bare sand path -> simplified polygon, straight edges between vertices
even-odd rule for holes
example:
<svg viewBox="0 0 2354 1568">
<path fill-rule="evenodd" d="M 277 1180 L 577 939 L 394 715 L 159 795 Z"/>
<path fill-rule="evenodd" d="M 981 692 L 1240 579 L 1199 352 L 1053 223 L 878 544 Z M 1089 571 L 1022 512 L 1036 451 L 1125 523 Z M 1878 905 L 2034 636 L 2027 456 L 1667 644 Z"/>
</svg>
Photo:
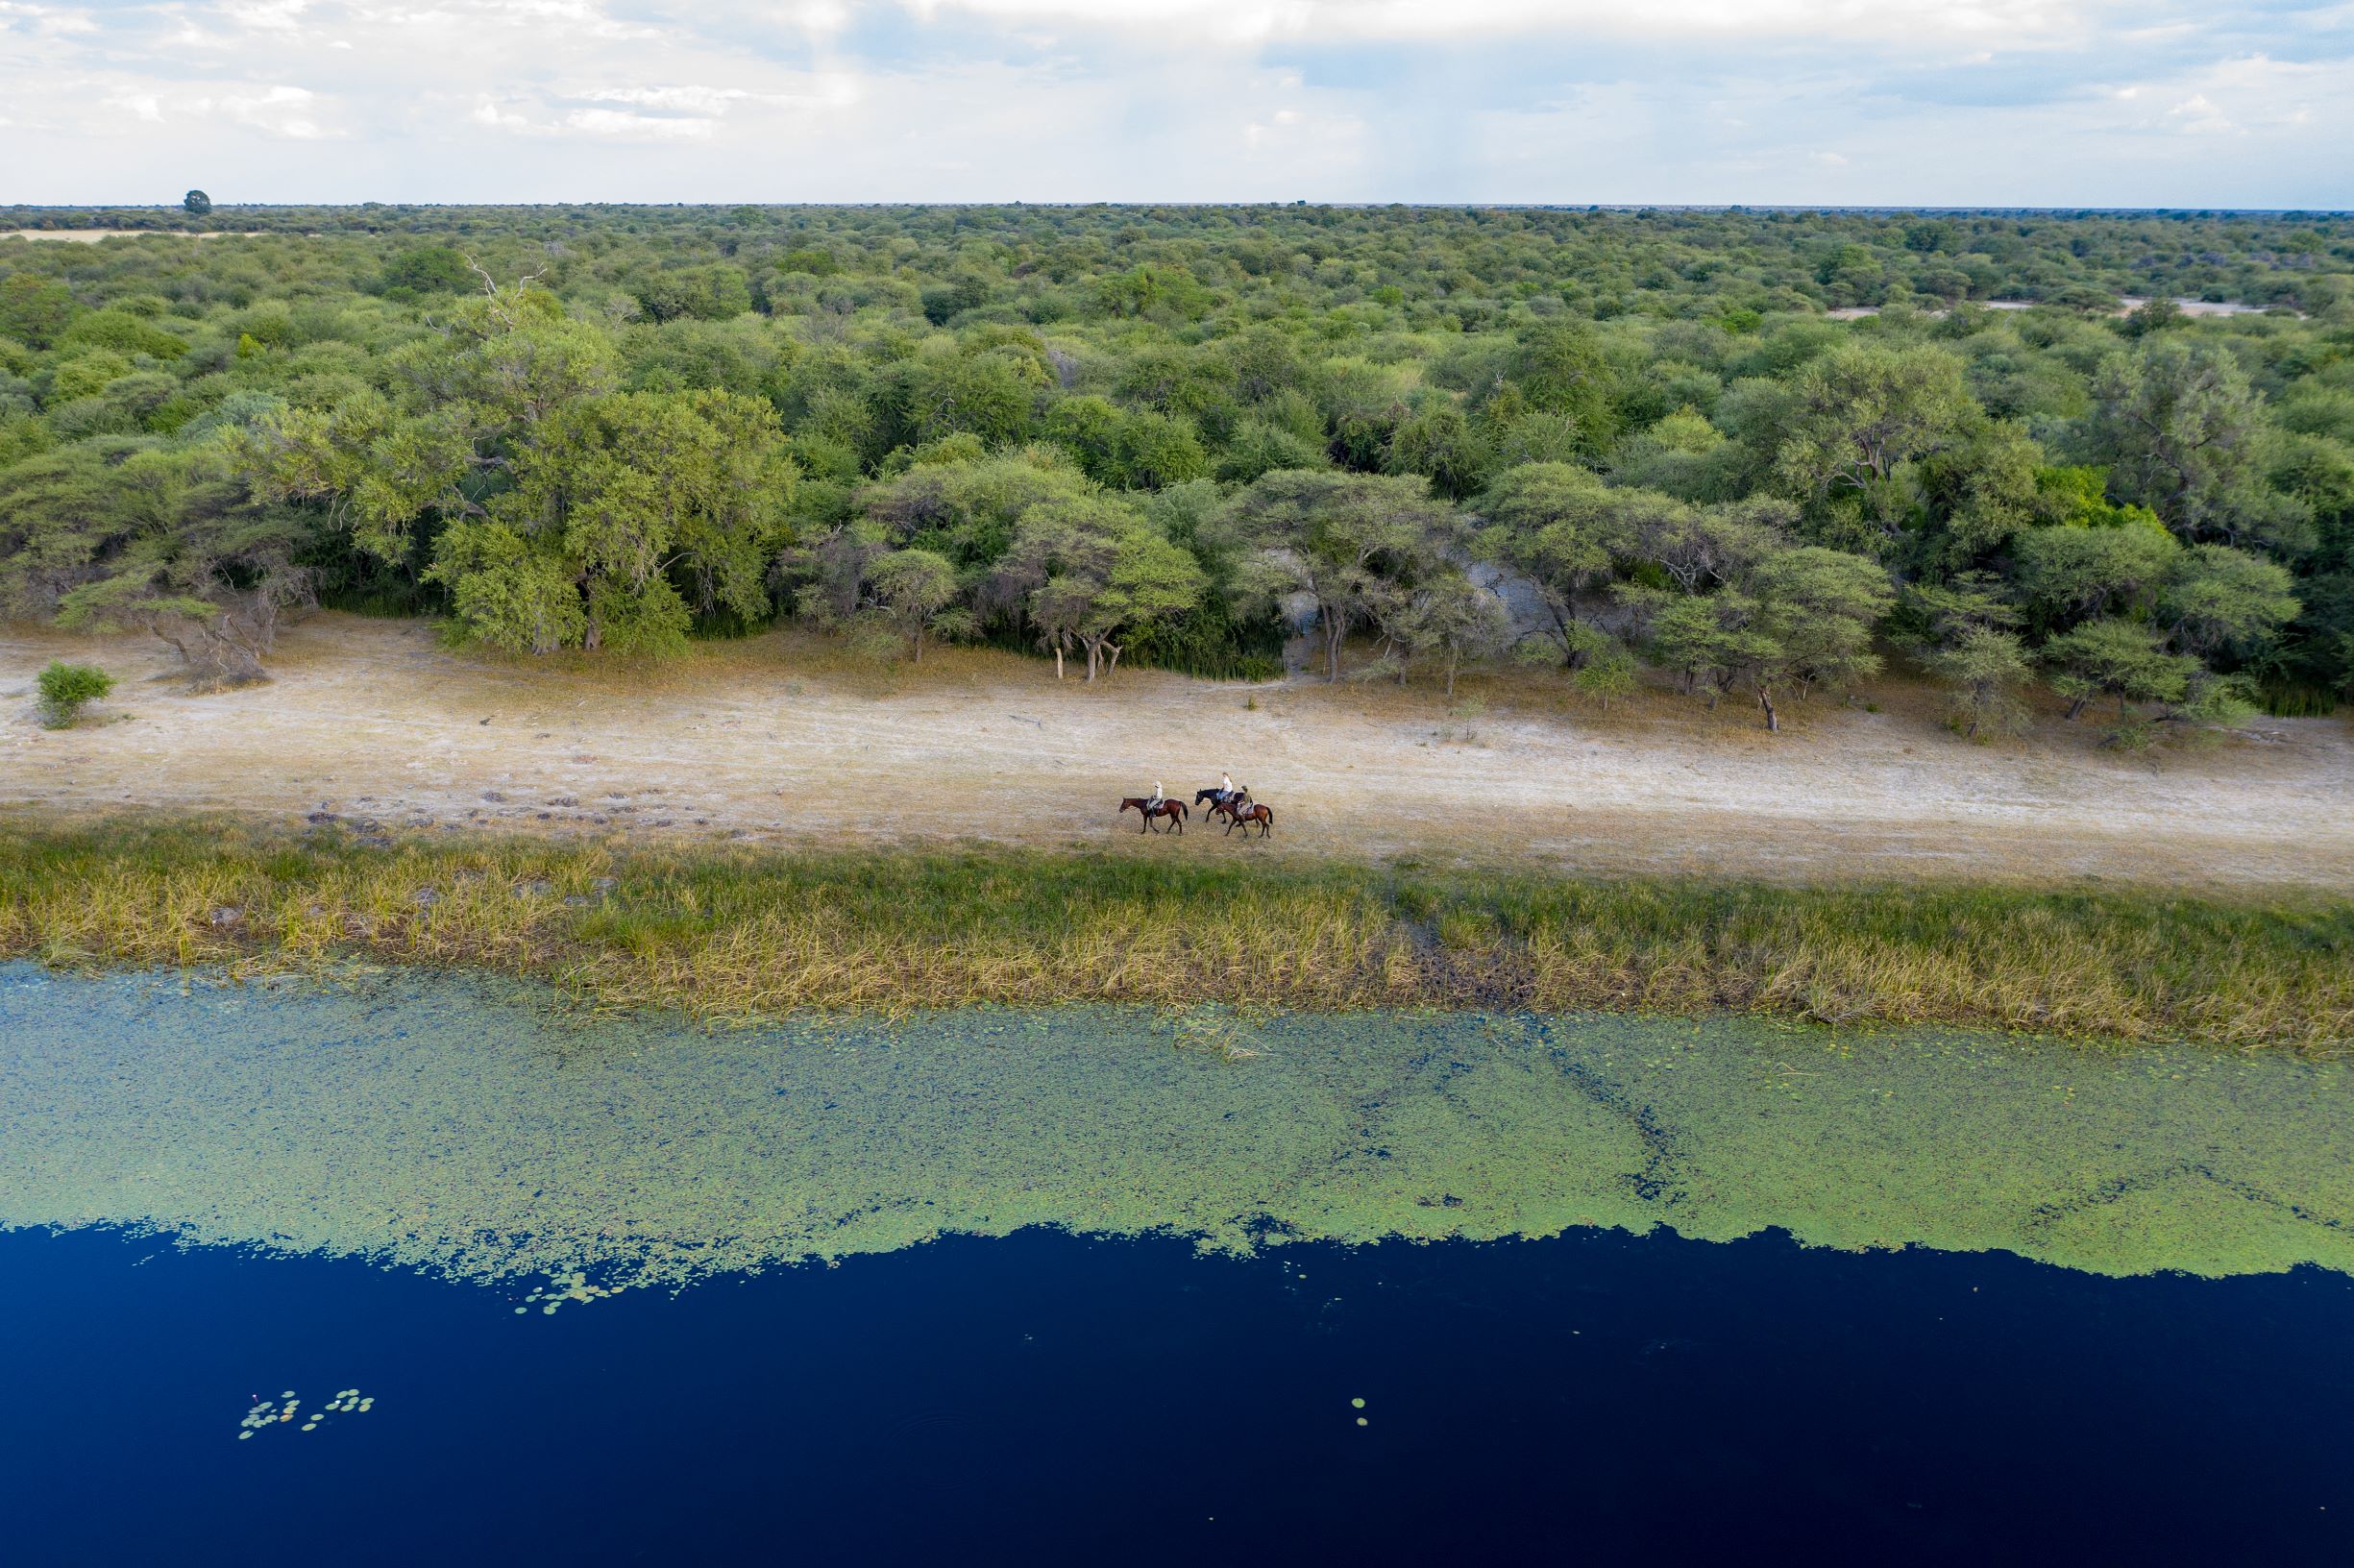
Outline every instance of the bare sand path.
<svg viewBox="0 0 2354 1568">
<path fill-rule="evenodd" d="M 986 840 L 1054 846 L 1127 844 L 1157 853 L 1246 853 L 1196 822 L 1184 851 L 1114 816 L 1117 798 L 1162 782 L 1186 798 L 1227 767 L 1277 811 L 1276 837 L 1250 853 L 1390 856 L 1615 872 L 1707 872 L 1795 881 L 1942 875 L 2058 884 L 2096 878 L 2201 889 L 2274 885 L 2354 890 L 2354 729 L 2339 720 L 2261 721 L 2244 737 L 2149 761 L 2097 749 L 2088 729 L 2048 721 L 2023 746 L 1969 747 L 1932 723 L 1926 692 L 1894 679 L 1864 693 L 1880 708 L 1798 703 L 1789 733 L 1766 736 L 1750 710 L 1713 712 L 1666 693 L 1599 715 L 1541 680 L 1496 687 L 1469 719 L 1430 691 L 1303 682 L 1255 687 L 1129 671 L 1091 690 L 1034 661 L 983 650 L 941 650 L 919 669 L 859 665 L 824 644 L 772 635 L 645 671 L 520 662 L 441 649 L 428 626 L 324 614 L 287 631 L 267 686 L 191 694 L 161 646 L 137 638 L 97 644 L 27 628 L 0 629 L 0 820 L 145 808 L 226 810 L 292 822 L 315 812 L 405 829 L 480 829 L 808 845 Z M 70 732 L 41 731 L 32 712 L 32 674 L 56 656 L 100 661 L 124 679 L 96 721 Z"/>
</svg>

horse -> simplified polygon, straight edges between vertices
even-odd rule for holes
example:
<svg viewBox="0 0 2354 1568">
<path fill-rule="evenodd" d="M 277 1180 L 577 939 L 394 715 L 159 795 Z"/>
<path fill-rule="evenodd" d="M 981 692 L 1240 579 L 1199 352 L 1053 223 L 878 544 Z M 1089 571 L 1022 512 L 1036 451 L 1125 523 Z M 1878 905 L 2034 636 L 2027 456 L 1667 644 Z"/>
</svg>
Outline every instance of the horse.
<svg viewBox="0 0 2354 1568">
<path fill-rule="evenodd" d="M 1154 830 L 1152 824 L 1154 817 L 1164 817 L 1171 820 L 1177 832 L 1182 835 L 1188 812 L 1184 802 L 1173 798 L 1164 799 L 1157 805 L 1144 797 L 1123 797 L 1119 810 L 1120 815 L 1133 808 L 1139 811 L 1142 825 L 1140 831 Z"/>
<path fill-rule="evenodd" d="M 1194 800 L 1196 808 L 1206 806 L 1213 817 L 1222 814 L 1231 815 L 1238 805 L 1249 802 L 1249 788 L 1238 786 L 1230 796 L 1223 796 L 1219 790 L 1214 788 L 1197 791 Z"/>
<path fill-rule="evenodd" d="M 1230 819 L 1225 831 L 1229 835 L 1238 824 L 1244 826 L 1248 838 L 1247 826 L 1255 822 L 1260 826 L 1262 839 L 1269 835 L 1273 819 L 1272 809 L 1264 805 L 1253 802 L 1245 804 L 1229 812 Z"/>
</svg>

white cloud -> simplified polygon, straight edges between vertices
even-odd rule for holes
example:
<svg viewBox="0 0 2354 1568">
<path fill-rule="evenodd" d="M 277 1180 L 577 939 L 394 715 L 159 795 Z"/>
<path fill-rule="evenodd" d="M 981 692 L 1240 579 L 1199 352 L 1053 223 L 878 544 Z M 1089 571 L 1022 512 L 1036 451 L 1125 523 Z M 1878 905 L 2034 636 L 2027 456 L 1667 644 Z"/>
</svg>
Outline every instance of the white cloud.
<svg viewBox="0 0 2354 1568">
<path fill-rule="evenodd" d="M 0 0 L 0 32 L 18 31 L 53 37 L 94 33 L 99 25 L 86 10 L 19 3 L 14 0 Z"/>
<path fill-rule="evenodd" d="M 281 137 L 301 140 L 318 139 L 331 135 L 311 117 L 315 94 L 302 87 L 276 85 L 257 93 L 230 94 L 219 101 L 220 110 L 234 122 Z"/>
<path fill-rule="evenodd" d="M 2182 129 L 2190 134 L 2216 134 L 2235 131 L 2239 128 L 2203 94 L 2199 93 L 2179 102 L 2167 110 L 2168 116 L 2179 122 Z"/>
<path fill-rule="evenodd" d="M 661 110 L 689 111 L 708 115 L 723 114 L 729 106 L 752 95 L 743 89 L 695 86 L 598 88 L 580 94 L 592 100 L 625 104 Z"/>
<path fill-rule="evenodd" d="M 281 32 L 292 30 L 302 13 L 308 9 L 309 0 L 230 0 L 220 8 L 227 18 L 241 27 L 272 32 Z"/>
<path fill-rule="evenodd" d="M 1051 22 L 1137 35 L 1165 45 L 1187 41 L 1330 40 L 1460 40 L 1484 35 L 1687 38 L 1696 34 L 1758 38 L 1850 40 L 1865 37 L 1941 43 L 1956 38 L 1995 40 L 2013 48 L 2084 36 L 2101 13 L 2128 11 L 2116 0 L 1645 0 L 1637 5 L 1619 0 L 904 0 L 909 10 L 924 20 L 962 13 L 1002 22 Z"/>
<path fill-rule="evenodd" d="M 63 202 L 171 199 L 190 184 L 269 199 L 1041 200 L 1690 201 L 2354 206 L 2354 12 L 2279 0 L 2244 12 L 2170 0 L 162 0 L 98 7 L 0 0 L 0 103 L 11 117 L 12 196 Z"/>
<path fill-rule="evenodd" d="M 573 131 L 602 136 L 616 136 L 662 140 L 709 138 L 717 122 L 707 118 L 659 117 L 611 110 L 576 110 L 565 115 L 562 126 Z"/>
</svg>

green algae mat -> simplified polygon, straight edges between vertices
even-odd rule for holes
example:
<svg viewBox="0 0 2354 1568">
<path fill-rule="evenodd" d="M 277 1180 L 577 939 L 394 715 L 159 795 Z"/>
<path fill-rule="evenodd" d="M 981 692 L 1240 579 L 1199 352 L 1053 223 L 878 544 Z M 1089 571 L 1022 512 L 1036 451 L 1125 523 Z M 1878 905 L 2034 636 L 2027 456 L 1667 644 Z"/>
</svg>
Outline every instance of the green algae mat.
<svg viewBox="0 0 2354 1568">
<path fill-rule="evenodd" d="M 1745 1018 L 1467 1015 L 1241 1017 L 1102 1009 L 970 1013 L 739 1031 L 578 1015 L 524 984 L 410 973 L 332 985 L 234 986 L 195 974 L 76 977 L 0 966 L 0 1226 L 140 1226 L 191 1242 L 346 1255 L 482 1282 L 546 1281 L 544 1302 L 908 1246 L 950 1232 L 998 1236 L 1027 1226 L 1193 1237 L 1204 1249 L 1242 1251 L 1300 1240 L 1499 1239 L 1597 1225 L 1724 1240 L 1776 1228 L 1811 1246 L 1999 1250 L 2100 1274 L 2264 1272 L 2310 1263 L 2354 1274 L 2354 1069 L 2338 1063 L 2167 1047 L 2098 1048 L 1943 1029 L 1841 1034 Z"/>
</svg>

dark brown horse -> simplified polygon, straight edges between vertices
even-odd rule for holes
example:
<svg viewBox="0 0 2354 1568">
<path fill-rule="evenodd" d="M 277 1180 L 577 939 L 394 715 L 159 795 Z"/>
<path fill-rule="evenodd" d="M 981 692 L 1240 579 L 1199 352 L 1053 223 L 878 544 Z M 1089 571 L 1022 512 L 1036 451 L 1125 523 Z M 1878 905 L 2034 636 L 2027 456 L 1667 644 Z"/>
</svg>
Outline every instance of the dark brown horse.
<svg viewBox="0 0 2354 1568">
<path fill-rule="evenodd" d="M 1156 806 L 1149 799 L 1142 797 L 1123 797 L 1119 810 L 1121 815 L 1130 809 L 1138 810 L 1142 822 L 1141 831 L 1157 831 L 1153 826 L 1153 820 L 1157 817 L 1171 819 L 1176 830 L 1182 836 L 1188 813 L 1184 802 L 1174 799 L 1165 799 Z"/>
<path fill-rule="evenodd" d="M 1263 804 L 1253 802 L 1244 804 L 1229 812 L 1230 819 L 1225 831 L 1229 835 L 1237 825 L 1245 826 L 1246 836 L 1248 825 L 1255 823 L 1260 826 L 1262 839 L 1269 835 L 1273 819 L 1272 809 Z"/>
<path fill-rule="evenodd" d="M 1205 789 L 1197 792 L 1194 802 L 1195 807 L 1206 807 L 1213 818 L 1221 815 L 1232 816 L 1236 809 L 1250 800 L 1248 787 L 1238 787 L 1231 796 L 1222 796 L 1217 789 Z"/>
</svg>

